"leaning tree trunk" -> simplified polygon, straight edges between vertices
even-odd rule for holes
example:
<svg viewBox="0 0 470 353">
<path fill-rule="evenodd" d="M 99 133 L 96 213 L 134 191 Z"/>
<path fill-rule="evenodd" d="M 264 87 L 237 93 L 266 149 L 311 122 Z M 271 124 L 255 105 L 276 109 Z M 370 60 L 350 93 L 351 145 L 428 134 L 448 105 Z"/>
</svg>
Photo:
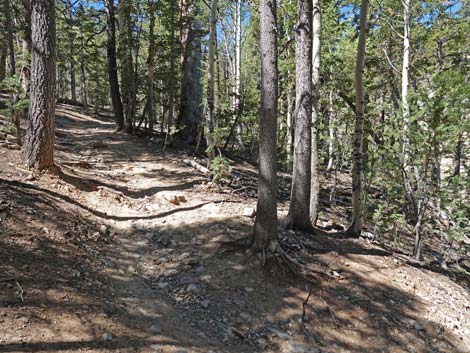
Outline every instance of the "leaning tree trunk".
<svg viewBox="0 0 470 353">
<path fill-rule="evenodd" d="M 291 201 L 289 211 L 289 216 L 290 228 L 302 230 L 311 230 L 312 226 L 309 213 L 310 205 L 311 179 L 311 130 L 312 108 L 312 4 L 311 0 L 298 0 L 298 21 L 296 33 L 296 97 L 294 151 L 292 180 Z"/>
<path fill-rule="evenodd" d="M 106 30 L 107 34 L 107 62 L 110 92 L 116 125 L 116 130 L 119 131 L 124 128 L 124 118 L 118 78 L 116 54 L 116 30 L 114 10 L 114 0 L 105 0 L 105 6 L 107 22 Z"/>
<path fill-rule="evenodd" d="M 312 135 L 311 158 L 311 182 L 310 205 L 310 222 L 315 225 L 318 214 L 319 200 L 320 184 L 318 167 L 319 169 L 318 144 L 318 128 L 320 113 L 320 72 L 321 50 L 321 15 L 320 0 L 313 0 L 313 37 L 312 60 Z"/>
<path fill-rule="evenodd" d="M 29 120 L 26 139 L 24 147 L 24 154 L 28 166 L 39 170 L 54 167 L 54 161 L 53 153 L 54 145 L 55 96 L 56 57 L 55 16 L 55 0 L 33 0 L 31 20 L 32 24 L 32 45 L 34 49 L 32 53 L 31 72 L 31 81 L 29 115 Z"/>
<path fill-rule="evenodd" d="M 365 98 L 363 78 L 366 48 L 367 20 L 368 0 L 362 0 L 361 5 L 359 37 L 357 50 L 355 74 L 356 107 L 355 118 L 355 124 L 353 141 L 352 162 L 352 222 L 346 233 L 348 236 L 359 237 L 362 231 L 363 225 L 363 193 L 362 189 L 363 167 L 363 142 L 364 126 L 365 104 Z"/>
<path fill-rule="evenodd" d="M 276 206 L 277 184 L 276 175 L 277 153 L 277 119 L 278 109 L 277 105 L 278 93 L 277 45 L 276 6 L 276 0 L 260 0 L 260 33 L 261 71 L 261 96 L 260 119 L 259 177 L 258 188 L 257 214 L 254 227 L 254 242 L 251 248 L 255 251 L 265 251 L 277 236 L 277 211 Z"/>
</svg>

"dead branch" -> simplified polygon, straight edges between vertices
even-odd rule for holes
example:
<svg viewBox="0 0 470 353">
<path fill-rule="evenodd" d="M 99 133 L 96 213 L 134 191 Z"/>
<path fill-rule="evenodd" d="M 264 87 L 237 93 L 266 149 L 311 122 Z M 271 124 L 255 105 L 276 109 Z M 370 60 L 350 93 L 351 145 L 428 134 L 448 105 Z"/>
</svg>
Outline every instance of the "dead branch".
<svg viewBox="0 0 470 353">
<path fill-rule="evenodd" d="M 184 163 L 191 166 L 196 169 L 202 173 L 206 175 L 210 175 L 211 173 L 209 169 L 205 167 L 193 160 L 184 160 Z"/>
</svg>

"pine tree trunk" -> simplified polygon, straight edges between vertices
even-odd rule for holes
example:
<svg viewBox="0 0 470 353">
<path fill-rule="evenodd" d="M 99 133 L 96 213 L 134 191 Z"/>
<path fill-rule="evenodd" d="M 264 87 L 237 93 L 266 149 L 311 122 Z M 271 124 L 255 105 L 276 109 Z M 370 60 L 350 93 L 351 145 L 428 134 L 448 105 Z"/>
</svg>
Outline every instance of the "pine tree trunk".
<svg viewBox="0 0 470 353">
<path fill-rule="evenodd" d="M 207 90 L 208 112 L 206 126 L 207 124 L 207 132 L 206 136 L 209 149 L 209 165 L 215 155 L 215 149 L 213 137 L 214 131 L 215 103 L 214 105 L 215 91 L 215 60 L 216 38 L 217 14 L 217 0 L 212 0 L 211 4 L 210 19 L 209 53 L 208 60 L 208 86 Z"/>
<path fill-rule="evenodd" d="M 113 0 L 104 0 L 107 20 L 107 25 L 106 29 L 107 35 L 107 61 L 110 92 L 116 125 L 116 130 L 119 131 L 124 128 L 124 118 L 118 78 L 116 54 L 116 30 L 114 10 L 114 4 Z"/>
<path fill-rule="evenodd" d="M 119 15 L 120 37 L 119 56 L 121 64 L 121 76 L 122 102 L 124 117 L 124 123 L 126 132 L 133 133 L 134 125 L 134 94 L 135 90 L 134 87 L 135 83 L 134 70 L 132 51 L 132 32 L 131 9 L 132 9 L 131 0 L 121 0 L 119 3 Z"/>
<path fill-rule="evenodd" d="M 55 28 L 55 0 L 32 0 L 32 13 L 31 17 L 32 25 L 32 45 L 35 50 L 32 52 L 31 73 L 31 85 L 28 128 L 24 149 L 24 154 L 28 166 L 39 170 L 54 167 L 54 132 L 55 110 L 56 45 Z"/>
<path fill-rule="evenodd" d="M 312 135 L 311 158 L 311 183 L 310 206 L 310 220 L 312 225 L 315 224 L 318 214 L 319 201 L 320 183 L 319 176 L 318 137 L 318 127 L 320 116 L 320 73 L 321 51 L 321 13 L 320 0 L 313 0 L 313 37 L 312 60 Z"/>
<path fill-rule="evenodd" d="M 290 225 L 293 229 L 306 230 L 311 230 L 312 226 L 310 219 L 311 165 L 311 141 L 312 95 L 312 0 L 298 0 L 298 22 L 296 32 L 296 97 L 294 151 L 292 180 L 291 201 L 289 211 L 289 217 Z"/>
<path fill-rule="evenodd" d="M 147 92 L 148 106 L 147 110 L 148 118 L 148 132 L 153 134 L 155 116 L 154 107 L 154 80 L 153 78 L 154 64 L 156 52 L 155 24 L 155 4 L 154 0 L 148 0 L 148 8 L 147 12 L 150 18 L 149 21 L 149 43 L 147 63 L 147 75 L 148 83 Z"/>
<path fill-rule="evenodd" d="M 353 142 L 352 161 L 352 222 L 349 228 L 346 232 L 348 236 L 359 237 L 362 231 L 363 225 L 363 192 L 362 188 L 363 170 L 363 144 L 364 126 L 365 104 L 365 98 L 363 78 L 365 60 L 366 46 L 367 22 L 368 0 L 362 0 L 361 3 L 359 38 L 357 50 L 355 74 L 355 83 L 356 101 L 355 106 L 356 110 L 355 115 L 355 122 Z"/>
<path fill-rule="evenodd" d="M 277 43 L 276 18 L 276 0 L 261 0 L 259 5 L 260 17 L 261 84 L 260 131 L 259 170 L 257 213 L 254 228 L 254 242 L 251 248 L 255 251 L 265 251 L 277 236 L 277 210 L 276 206 L 277 196 L 277 170 L 277 119 L 278 109 L 277 105 L 278 95 Z"/>
<path fill-rule="evenodd" d="M 5 79 L 6 75 L 6 67 L 7 49 L 6 43 L 4 39 L 5 38 L 0 38 L 0 82 L 1 82 Z"/>
<path fill-rule="evenodd" d="M 11 15 L 10 0 L 3 0 L 4 2 L 5 17 L 6 35 L 7 44 L 9 56 L 9 72 L 11 77 L 15 76 L 16 70 L 15 66 L 16 66 L 14 49 L 13 32 Z"/>
</svg>

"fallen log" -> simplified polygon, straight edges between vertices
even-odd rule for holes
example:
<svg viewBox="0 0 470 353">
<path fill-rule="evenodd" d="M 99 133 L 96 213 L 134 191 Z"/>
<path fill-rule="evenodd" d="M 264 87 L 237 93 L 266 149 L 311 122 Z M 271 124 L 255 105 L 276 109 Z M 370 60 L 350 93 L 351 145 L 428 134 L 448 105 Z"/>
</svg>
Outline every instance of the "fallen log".
<svg viewBox="0 0 470 353">
<path fill-rule="evenodd" d="M 202 173 L 206 175 L 210 175 L 211 173 L 211 171 L 207 168 L 205 167 L 193 160 L 184 160 L 184 163 L 191 166 L 196 169 Z"/>
</svg>

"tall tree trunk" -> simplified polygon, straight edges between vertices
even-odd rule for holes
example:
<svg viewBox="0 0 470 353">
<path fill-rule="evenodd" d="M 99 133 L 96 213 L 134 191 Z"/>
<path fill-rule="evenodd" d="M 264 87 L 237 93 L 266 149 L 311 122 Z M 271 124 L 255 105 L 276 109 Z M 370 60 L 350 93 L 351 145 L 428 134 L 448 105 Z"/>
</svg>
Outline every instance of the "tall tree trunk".
<svg viewBox="0 0 470 353">
<path fill-rule="evenodd" d="M 116 130 L 119 131 L 124 128 L 124 118 L 118 78 L 116 54 L 116 30 L 114 10 L 114 0 L 104 0 L 107 20 L 107 25 L 106 29 L 107 35 L 107 61 L 110 92 L 116 125 Z"/>
<path fill-rule="evenodd" d="M 147 110 L 148 118 L 148 132 L 153 134 L 155 116 L 154 107 L 154 80 L 153 78 L 154 64 L 156 52 L 155 20 L 155 4 L 154 0 L 148 0 L 148 8 L 147 12 L 150 18 L 149 23 L 149 43 L 147 63 L 147 77 L 148 81 L 147 94 L 148 106 Z"/>
<path fill-rule="evenodd" d="M 209 166 L 215 155 L 215 149 L 213 136 L 214 132 L 214 128 L 215 106 L 214 102 L 215 90 L 215 60 L 216 38 L 217 14 L 217 0 L 212 0 L 210 14 L 210 29 L 209 46 L 208 69 L 208 79 L 207 98 L 208 104 L 207 127 L 207 132 L 206 136 L 209 149 Z"/>
<path fill-rule="evenodd" d="M 70 58 L 69 56 L 70 64 L 70 81 L 71 99 L 74 104 L 77 100 L 76 89 L 75 66 L 75 37 L 73 25 L 73 7 L 72 0 L 68 0 L 69 14 L 69 19 L 71 28 L 69 30 L 69 52 Z"/>
<path fill-rule="evenodd" d="M 167 142 L 171 143 L 173 139 L 173 135 L 172 131 L 175 119 L 175 112 L 176 88 L 175 81 L 176 81 L 174 77 L 170 77 L 169 84 L 169 99 L 167 125 L 167 133 L 165 141 L 165 146 Z M 175 21 L 176 13 L 178 10 L 175 1 L 171 10 L 171 19 L 170 58 L 170 71 L 171 75 L 177 75 L 175 68 L 175 63 L 177 60 L 177 55 L 174 49 L 175 45 L 175 30 L 176 26 Z"/>
<path fill-rule="evenodd" d="M 243 146 L 242 125 L 239 118 L 240 102 L 240 93 L 241 71 L 241 39 L 242 23 L 241 19 L 242 15 L 242 0 L 237 0 L 236 5 L 236 17 L 235 30 L 236 34 L 235 39 L 235 64 L 234 62 L 235 76 L 233 94 L 233 114 L 234 118 L 237 122 L 238 140 L 241 146 Z"/>
<path fill-rule="evenodd" d="M 409 127 L 410 111 L 408 101 L 409 75 L 409 62 L 410 40 L 410 13 L 409 15 L 410 0 L 402 0 L 403 8 L 403 21 L 404 25 L 403 28 L 404 32 L 403 37 L 403 50 L 402 67 L 401 98 L 403 122 L 403 135 L 402 158 L 402 169 L 405 191 L 408 202 L 411 206 L 415 219 L 418 215 L 417 205 L 413 193 L 410 177 L 411 170 L 410 161 L 410 148 Z"/>
<path fill-rule="evenodd" d="M 203 89 L 201 81 L 201 50 L 200 25 L 196 22 L 188 35 L 187 52 L 187 56 L 185 59 L 184 71 L 182 72 L 181 89 L 181 100 L 178 124 L 180 128 L 181 138 L 191 144 L 196 144 L 200 128 L 202 113 L 202 93 Z"/>
<path fill-rule="evenodd" d="M 321 52 L 321 13 L 320 0 L 313 0 L 313 37 L 312 60 L 312 133 L 311 160 L 311 183 L 310 206 L 310 220 L 312 224 L 315 224 L 318 215 L 320 184 L 319 173 L 318 140 L 318 127 L 320 115 L 320 74 Z"/>
<path fill-rule="evenodd" d="M 25 158 L 28 166 L 39 170 L 54 167 L 54 132 L 55 110 L 56 41 L 55 32 L 55 0 L 32 0 L 32 13 L 31 17 L 32 25 L 32 45 L 35 50 L 32 52 L 31 73 L 31 86 L 28 129 L 24 149 Z"/>
<path fill-rule="evenodd" d="M 327 126 L 328 130 L 328 156 L 327 171 L 331 171 L 334 161 L 334 150 L 335 122 L 334 115 L 335 113 L 333 103 L 333 92 L 334 91 L 330 90 L 329 97 L 328 118 L 328 122 Z"/>
<path fill-rule="evenodd" d="M 121 79 L 122 99 L 122 103 L 124 115 L 124 123 L 126 132 L 133 133 L 134 123 L 134 101 L 135 84 L 134 69 L 132 51 L 132 26 L 131 13 L 132 7 L 131 0 L 121 0 L 119 3 L 119 14 L 120 38 L 119 55 L 121 63 Z"/>
<path fill-rule="evenodd" d="M 3 35 L 0 38 L 0 82 L 1 82 L 5 79 L 6 75 L 6 61 L 8 52 L 7 49 L 6 41 Z"/>
<path fill-rule="evenodd" d="M 286 114 L 287 138 L 286 153 L 287 157 L 286 159 L 289 170 L 291 168 L 292 159 L 293 145 L 293 137 L 294 131 L 293 126 L 294 120 L 293 115 L 294 105 L 293 103 L 295 98 L 294 97 L 292 85 L 288 82 L 287 93 L 287 110 Z M 290 72 L 288 71 L 287 77 L 290 78 Z"/>
<path fill-rule="evenodd" d="M 312 0 L 298 0 L 298 22 L 296 32 L 296 96 L 294 154 L 292 180 L 291 201 L 289 211 L 289 216 L 290 226 L 294 229 L 307 230 L 311 230 L 312 226 L 309 213 L 310 205 L 311 181 L 311 141 L 312 95 Z"/>
<path fill-rule="evenodd" d="M 356 101 L 355 106 L 356 110 L 355 115 L 355 121 L 352 156 L 352 222 L 349 228 L 346 232 L 348 236 L 359 237 L 362 231 L 364 215 L 363 212 L 363 192 L 362 188 L 363 170 L 363 140 L 364 130 L 365 98 L 363 77 L 366 49 L 367 19 L 368 5 L 368 0 L 362 0 L 361 5 L 359 37 L 357 51 L 355 73 L 355 85 Z"/>
<path fill-rule="evenodd" d="M 81 100 L 84 106 L 88 106 L 87 81 L 86 74 L 86 72 L 84 54 L 83 50 L 84 50 L 83 46 L 83 42 L 80 44 L 82 44 L 80 50 L 80 86 Z"/>
<path fill-rule="evenodd" d="M 463 143 L 463 133 L 459 131 L 457 138 L 454 155 L 454 168 L 453 175 L 456 176 L 460 176 L 461 170 L 462 151 Z"/>
<path fill-rule="evenodd" d="M 260 119 L 259 177 L 258 186 L 257 214 L 254 227 L 254 242 L 251 248 L 255 251 L 265 251 L 277 236 L 277 210 L 276 206 L 277 196 L 277 149 L 277 119 L 278 109 L 277 105 L 278 95 L 277 43 L 276 18 L 276 0 L 261 0 L 259 5 L 260 15 L 260 41 L 261 63 L 261 96 Z"/>
<path fill-rule="evenodd" d="M 4 0 L 5 17 L 6 35 L 9 57 L 9 68 L 10 76 L 13 77 L 16 72 L 16 66 L 14 48 L 13 32 L 11 15 L 10 0 Z"/>
</svg>

